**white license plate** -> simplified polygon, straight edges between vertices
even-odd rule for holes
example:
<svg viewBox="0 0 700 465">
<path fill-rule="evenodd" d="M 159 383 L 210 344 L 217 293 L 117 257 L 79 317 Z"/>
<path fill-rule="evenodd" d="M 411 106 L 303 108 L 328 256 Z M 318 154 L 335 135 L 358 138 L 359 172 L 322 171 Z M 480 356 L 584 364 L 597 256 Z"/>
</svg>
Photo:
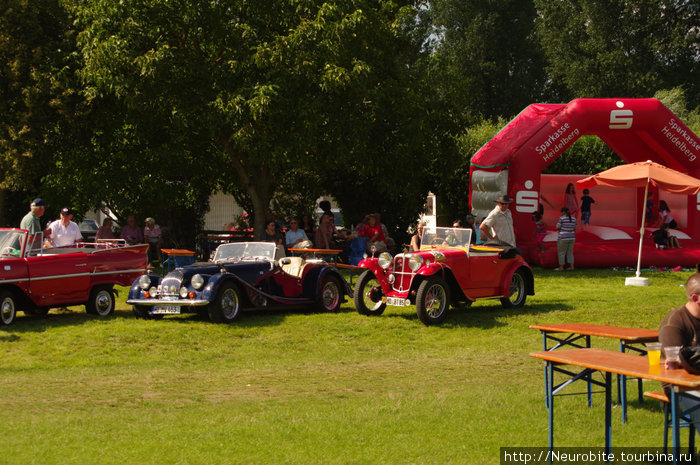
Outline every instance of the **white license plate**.
<svg viewBox="0 0 700 465">
<path fill-rule="evenodd" d="M 410 301 L 407 299 L 396 297 L 386 297 L 386 304 L 390 306 L 396 306 L 401 307 L 410 305 Z"/>
<path fill-rule="evenodd" d="M 151 312 L 151 314 L 180 314 L 180 306 L 168 305 L 156 305 Z"/>
</svg>

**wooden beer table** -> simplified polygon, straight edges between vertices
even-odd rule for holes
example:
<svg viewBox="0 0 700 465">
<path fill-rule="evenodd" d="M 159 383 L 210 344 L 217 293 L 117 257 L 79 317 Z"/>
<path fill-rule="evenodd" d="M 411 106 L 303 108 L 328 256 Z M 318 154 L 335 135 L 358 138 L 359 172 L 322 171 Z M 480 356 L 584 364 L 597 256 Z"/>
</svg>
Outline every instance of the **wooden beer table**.
<svg viewBox="0 0 700 465">
<path fill-rule="evenodd" d="M 689 411 L 681 412 L 679 406 L 679 397 L 683 395 L 683 391 L 700 389 L 700 376 L 689 374 L 684 368 L 668 370 L 662 365 L 650 367 L 646 358 L 634 354 L 590 348 L 568 350 L 531 352 L 530 356 L 546 361 L 545 374 L 548 388 L 547 392 L 549 431 L 549 450 L 553 450 L 554 412 L 554 396 L 561 390 L 576 380 L 584 379 L 604 388 L 605 396 L 605 448 L 606 454 L 610 453 L 612 428 L 611 423 L 611 380 L 612 374 L 624 375 L 644 379 L 651 379 L 672 385 L 670 400 L 672 423 L 672 442 L 675 464 L 680 450 L 680 436 L 679 431 L 680 415 L 688 415 Z M 573 377 L 558 385 L 554 384 L 554 372 L 559 372 Z M 580 373 L 574 374 L 560 366 L 571 365 L 584 368 Z M 593 380 L 591 374 L 597 371 L 604 373 L 606 381 Z"/>
<path fill-rule="evenodd" d="M 188 264 L 194 262 L 195 251 L 184 249 L 160 249 L 163 256 L 163 260 L 161 264 L 164 273 L 170 272 L 172 268 L 176 268 L 180 265 L 176 257 L 192 257 L 188 260 L 186 259 L 181 261 Z"/>
<path fill-rule="evenodd" d="M 646 355 L 646 350 L 640 344 L 658 341 L 658 330 L 612 326 L 581 323 L 563 323 L 561 324 L 542 324 L 530 325 L 530 328 L 540 330 L 543 337 L 543 351 L 549 351 L 564 347 L 591 348 L 591 336 L 618 339 L 620 353 L 631 351 L 641 355 Z M 627 406 L 626 375 L 618 375 L 618 402 L 621 406 L 623 424 L 627 419 Z M 592 406 L 592 390 L 591 383 L 587 383 L 588 405 Z M 642 382 L 638 379 L 638 400 L 643 403 L 643 395 Z M 549 342 L 555 343 L 549 347 Z M 548 388 L 545 384 L 545 393 Z"/>
<path fill-rule="evenodd" d="M 291 248 L 287 250 L 293 254 L 293 255 L 297 255 L 307 253 L 311 253 L 314 258 L 320 257 L 325 258 L 330 262 L 337 262 L 338 255 L 344 250 L 340 249 L 314 249 L 310 248 L 304 249 Z"/>
</svg>

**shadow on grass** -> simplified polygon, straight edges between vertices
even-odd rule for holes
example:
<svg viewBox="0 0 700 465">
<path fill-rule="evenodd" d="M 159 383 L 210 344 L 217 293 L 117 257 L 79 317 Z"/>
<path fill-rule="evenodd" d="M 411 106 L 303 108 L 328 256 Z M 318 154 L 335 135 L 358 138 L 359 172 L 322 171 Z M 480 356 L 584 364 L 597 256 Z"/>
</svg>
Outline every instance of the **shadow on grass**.
<svg viewBox="0 0 700 465">
<path fill-rule="evenodd" d="M 537 303 L 518 308 L 510 308 L 506 309 L 499 306 L 485 306 L 481 305 L 477 302 L 471 306 L 462 308 L 451 308 L 442 324 L 437 326 L 446 329 L 458 327 L 477 328 L 486 329 L 490 328 L 507 326 L 507 322 L 501 321 L 506 318 L 514 316 L 531 315 L 536 315 L 551 311 L 560 311 L 575 310 L 574 306 L 564 301 L 554 301 L 556 302 Z M 390 313 L 385 315 L 389 317 L 399 318 L 418 321 L 418 317 L 415 311 L 411 313 Z"/>
<path fill-rule="evenodd" d="M 110 317 L 100 317 L 86 313 L 83 306 L 75 306 L 63 311 L 52 309 L 50 313 L 42 316 L 25 314 L 20 310 L 14 323 L 5 329 L 13 334 L 4 334 L 0 329 L 0 341 L 12 342 L 21 339 L 16 333 L 43 332 L 51 328 L 73 326 L 97 322 L 108 324 L 113 320 L 130 319 L 138 319 L 130 309 L 117 309 Z M 287 316 L 294 314 L 314 314 L 321 313 L 308 306 L 291 305 L 268 308 L 244 309 L 236 320 L 230 324 L 248 327 L 274 326 L 283 323 Z M 180 315 L 165 316 L 151 321 L 170 321 L 174 324 L 191 324 L 196 323 L 213 324 L 206 315 L 201 315 L 197 313 L 185 313 Z M 341 308 L 337 313 L 353 313 L 355 308 L 347 306 Z"/>
<path fill-rule="evenodd" d="M 628 406 L 628 417 L 630 411 L 639 410 L 645 410 L 651 412 L 658 412 L 659 414 L 663 414 L 663 407 L 660 401 L 653 399 L 645 399 L 643 403 L 639 403 L 636 393 L 634 397 L 628 395 L 627 408 Z"/>
<path fill-rule="evenodd" d="M 243 309 L 237 318 L 229 325 L 244 327 L 256 327 L 273 326 L 281 324 L 291 315 L 307 315 L 324 314 L 308 306 L 290 305 L 288 306 L 277 306 L 269 308 L 263 308 Z M 206 314 L 202 315 L 196 313 L 186 313 L 179 315 L 165 316 L 156 320 L 155 318 L 150 321 L 170 321 L 174 324 L 187 324 L 200 323 L 209 325 L 213 324 Z M 342 307 L 337 313 L 353 313 L 355 309 Z M 135 318 L 130 312 L 125 312 L 126 315 L 130 315 Z"/>
<path fill-rule="evenodd" d="M 112 320 L 128 318 L 135 318 L 130 310 L 117 310 L 111 315 L 107 317 L 101 317 L 86 313 L 83 306 L 76 306 L 66 310 L 60 310 L 52 309 L 51 312 L 45 315 L 32 315 L 19 311 L 15 320 L 11 326 L 5 328 L 13 333 L 42 332 L 50 328 L 57 327 L 63 327 L 81 325 L 87 323 L 101 322 L 107 324 Z M 0 340 L 4 337 L 0 335 Z"/>
</svg>

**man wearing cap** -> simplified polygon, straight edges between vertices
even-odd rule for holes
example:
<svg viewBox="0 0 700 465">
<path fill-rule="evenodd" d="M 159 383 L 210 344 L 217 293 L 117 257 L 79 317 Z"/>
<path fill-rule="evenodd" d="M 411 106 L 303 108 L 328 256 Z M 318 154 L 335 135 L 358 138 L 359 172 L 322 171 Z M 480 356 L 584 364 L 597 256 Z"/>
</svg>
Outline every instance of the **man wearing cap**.
<svg viewBox="0 0 700 465">
<path fill-rule="evenodd" d="M 65 207 L 60 211 L 60 219 L 52 222 L 49 226 L 51 233 L 50 243 L 55 247 L 61 247 L 74 245 L 76 241 L 82 241 L 83 239 L 78 226 L 75 222 L 72 221 L 73 213 L 69 208 Z"/>
<path fill-rule="evenodd" d="M 480 229 L 487 238 L 485 245 L 490 246 L 512 248 L 516 249 L 516 244 L 514 232 L 512 215 L 509 209 L 512 200 L 507 194 L 499 196 L 495 201 L 497 205 L 487 216 L 480 225 Z"/>
<path fill-rule="evenodd" d="M 35 198 L 30 205 L 30 211 L 22 218 L 19 228 L 28 230 L 31 238 L 30 241 L 34 241 L 33 235 L 42 232 L 39 218 L 44 214 L 46 206 L 44 200 L 40 198 Z M 44 236 L 48 236 L 52 233 L 48 227 L 44 232 Z"/>
</svg>

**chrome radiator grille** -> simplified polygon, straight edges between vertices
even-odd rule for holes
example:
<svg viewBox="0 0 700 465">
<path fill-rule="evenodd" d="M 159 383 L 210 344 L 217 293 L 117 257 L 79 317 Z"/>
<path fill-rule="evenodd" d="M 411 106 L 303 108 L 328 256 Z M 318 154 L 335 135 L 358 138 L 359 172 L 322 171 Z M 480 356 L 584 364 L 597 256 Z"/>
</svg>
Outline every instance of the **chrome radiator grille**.
<svg viewBox="0 0 700 465">
<path fill-rule="evenodd" d="M 399 254 L 394 257 L 392 272 L 396 278 L 392 286 L 392 290 L 399 292 L 405 292 L 409 290 L 414 274 L 410 268 L 408 258 L 406 258 L 404 254 Z"/>
</svg>

